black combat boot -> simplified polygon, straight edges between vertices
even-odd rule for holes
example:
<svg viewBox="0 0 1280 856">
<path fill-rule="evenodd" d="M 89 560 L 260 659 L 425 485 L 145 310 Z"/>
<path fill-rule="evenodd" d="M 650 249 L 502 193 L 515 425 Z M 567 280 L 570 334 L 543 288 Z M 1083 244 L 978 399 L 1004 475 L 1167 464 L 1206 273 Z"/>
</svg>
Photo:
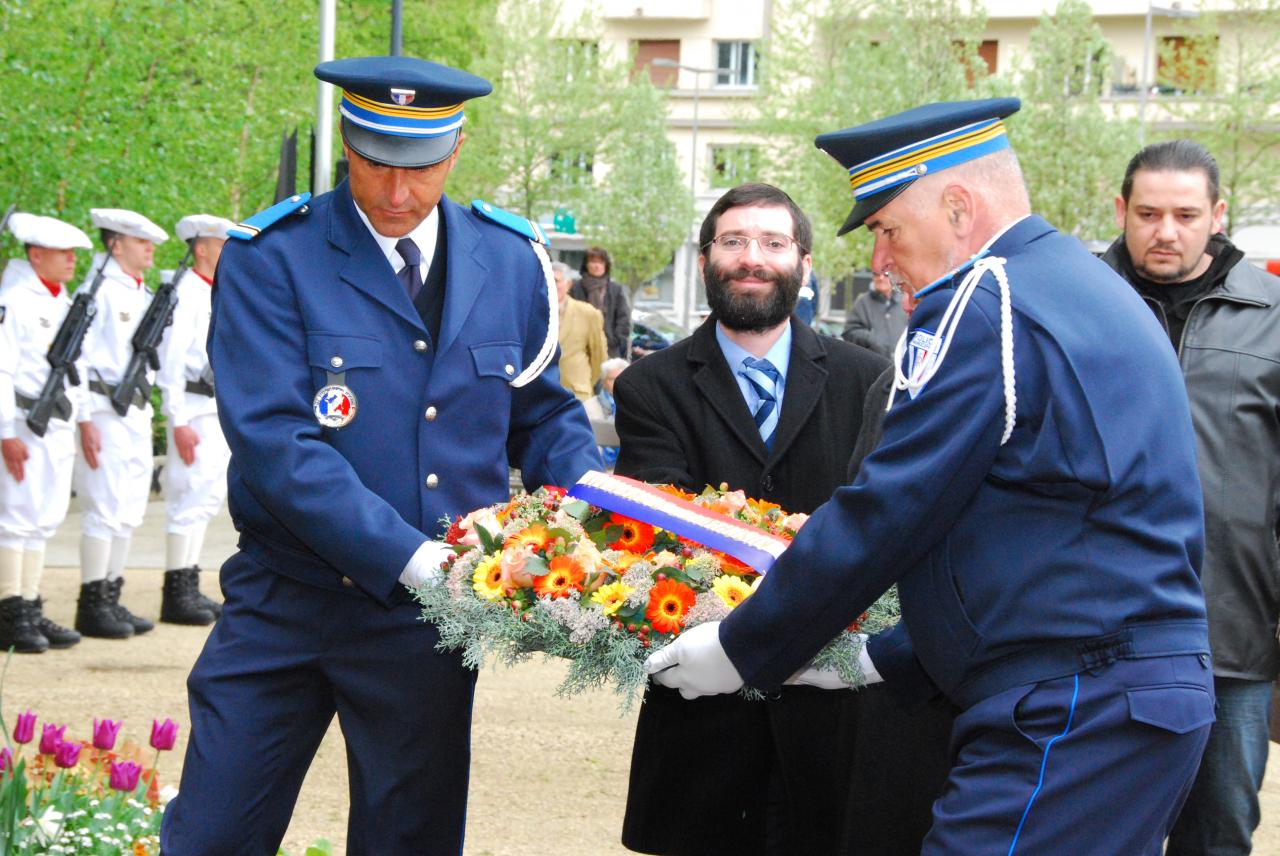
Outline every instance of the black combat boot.
<svg viewBox="0 0 1280 856">
<path fill-rule="evenodd" d="M 35 626 L 48 641 L 50 649 L 65 649 L 73 646 L 81 641 L 81 634 L 71 629 L 62 626 L 43 615 L 42 608 L 42 599 L 38 597 L 34 600 L 26 602 L 32 614 L 32 620 Z"/>
<path fill-rule="evenodd" d="M 197 572 L 191 568 L 164 571 L 164 575 L 160 616 L 162 622 L 184 625 L 195 625 L 204 626 L 213 623 L 216 617 L 213 612 L 205 608 L 200 601 Z"/>
<path fill-rule="evenodd" d="M 117 639 L 132 637 L 135 631 L 133 625 L 116 615 L 109 582 L 104 579 L 81 585 L 74 624 L 76 630 L 86 637 Z"/>
<path fill-rule="evenodd" d="M 34 624 L 26 603 L 19 594 L 0 600 L 0 650 L 8 650 L 11 646 L 16 653 L 41 653 L 48 649 L 50 643 L 45 636 L 41 634 Z"/>
<path fill-rule="evenodd" d="M 222 603 L 209 598 L 200 592 L 198 583 L 200 570 L 199 565 L 192 565 L 191 570 L 194 574 L 197 581 L 196 589 L 199 602 L 202 607 L 213 614 L 215 619 L 221 616 L 222 609 Z"/>
<path fill-rule="evenodd" d="M 130 624 L 133 628 L 135 635 L 139 635 L 154 630 L 154 622 L 137 616 L 119 602 L 124 581 L 121 577 L 114 580 L 108 580 L 108 590 L 111 598 L 112 608 L 117 618 Z"/>
</svg>

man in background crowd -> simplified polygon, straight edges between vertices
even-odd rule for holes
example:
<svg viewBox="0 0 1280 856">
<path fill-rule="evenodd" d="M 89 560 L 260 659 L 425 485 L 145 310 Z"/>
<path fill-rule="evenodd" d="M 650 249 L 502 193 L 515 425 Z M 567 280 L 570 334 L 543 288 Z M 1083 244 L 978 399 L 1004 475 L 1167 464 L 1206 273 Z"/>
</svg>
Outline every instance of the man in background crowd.
<svg viewBox="0 0 1280 856">
<path fill-rule="evenodd" d="M 611 259 L 604 247 L 588 247 L 580 272 L 580 280 L 574 284 L 571 294 L 576 299 L 586 301 L 600 311 L 603 317 L 609 357 L 629 357 L 631 330 L 631 309 L 626 289 L 619 283 L 611 279 Z"/>
<path fill-rule="evenodd" d="M 551 265 L 557 288 L 559 304 L 558 342 L 560 347 L 560 378 L 563 386 L 584 402 L 590 399 L 600 378 L 600 367 L 606 356 L 607 348 L 601 313 L 588 303 L 571 297 L 572 280 L 569 267 L 560 261 Z"/>
<path fill-rule="evenodd" d="M 1280 506 L 1280 280 L 1251 264 L 1221 232 L 1227 202 L 1219 198 L 1219 170 L 1211 154 L 1192 140 L 1177 140 L 1148 145 L 1130 160 L 1116 203 L 1116 219 L 1123 232 L 1102 258 L 1131 284 L 1159 319 L 1178 355 L 1191 406 L 1205 510 L 1206 547 L 1201 579 L 1207 602 L 1217 715 L 1193 788 L 1169 836 L 1168 856 L 1219 856 L 1249 853 L 1260 815 L 1258 796 L 1266 769 L 1271 686 L 1280 671 L 1280 649 L 1276 637 L 1280 592 L 1277 516 Z"/>
<path fill-rule="evenodd" d="M 903 306 L 902 296 L 894 290 L 889 278 L 885 272 L 872 271 L 871 287 L 856 299 L 850 310 L 841 336 L 844 340 L 860 345 L 888 357 L 892 356 L 895 347 L 907 325 L 908 318 Z"/>
</svg>

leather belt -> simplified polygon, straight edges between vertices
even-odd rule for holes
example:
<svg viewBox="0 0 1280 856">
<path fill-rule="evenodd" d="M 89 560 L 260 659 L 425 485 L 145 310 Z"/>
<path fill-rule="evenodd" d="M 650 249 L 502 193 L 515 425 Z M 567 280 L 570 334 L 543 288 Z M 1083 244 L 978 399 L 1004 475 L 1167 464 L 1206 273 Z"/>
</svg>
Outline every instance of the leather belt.
<svg viewBox="0 0 1280 856">
<path fill-rule="evenodd" d="M 91 379 L 88 383 L 88 387 L 91 392 L 103 395 L 110 399 L 113 397 L 118 386 L 117 384 L 111 384 L 95 379 Z M 144 409 L 147 402 L 140 389 L 135 388 L 133 398 L 131 404 L 139 409 Z"/>
<path fill-rule="evenodd" d="M 72 409 L 70 401 L 64 393 L 60 393 L 53 407 L 52 417 L 62 421 L 70 421 Z M 19 409 L 30 411 L 36 404 L 38 400 L 15 391 L 15 401 Z"/>
<path fill-rule="evenodd" d="M 214 385 L 202 379 L 196 380 L 187 380 L 185 386 L 186 392 L 200 395 L 208 397 L 214 397 L 215 393 Z"/>
</svg>

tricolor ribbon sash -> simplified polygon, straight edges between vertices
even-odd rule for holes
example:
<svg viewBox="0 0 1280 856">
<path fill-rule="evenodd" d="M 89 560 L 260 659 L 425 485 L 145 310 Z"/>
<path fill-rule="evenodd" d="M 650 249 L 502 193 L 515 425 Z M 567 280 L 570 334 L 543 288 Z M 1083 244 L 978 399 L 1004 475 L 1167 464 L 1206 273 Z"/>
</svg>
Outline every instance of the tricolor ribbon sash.
<svg viewBox="0 0 1280 856">
<path fill-rule="evenodd" d="M 628 478 L 590 470 L 568 491 L 568 495 L 593 505 L 669 531 L 679 536 L 734 557 L 764 575 L 788 545 L 788 541 L 746 523 L 695 504 L 648 484 Z"/>
</svg>

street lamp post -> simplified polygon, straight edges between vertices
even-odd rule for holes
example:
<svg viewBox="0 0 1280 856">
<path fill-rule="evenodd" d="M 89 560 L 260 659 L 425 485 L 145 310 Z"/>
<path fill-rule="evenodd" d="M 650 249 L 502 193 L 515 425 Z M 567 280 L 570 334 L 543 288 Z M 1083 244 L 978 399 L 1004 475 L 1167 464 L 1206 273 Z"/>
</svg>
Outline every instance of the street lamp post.
<svg viewBox="0 0 1280 856">
<path fill-rule="evenodd" d="M 1149 2 L 1145 15 L 1142 68 L 1139 98 L 1139 147 L 1145 146 L 1146 121 L 1145 116 L 1150 89 L 1152 85 L 1150 66 L 1150 55 L 1152 47 L 1152 22 L 1154 14 L 1172 18 L 1196 18 L 1199 13 L 1194 10 L 1183 10 L 1176 1 L 1171 7 L 1155 6 Z"/>
<path fill-rule="evenodd" d="M 659 67 L 681 69 L 692 73 L 694 78 L 691 129 L 691 153 L 689 178 L 691 198 L 696 202 L 697 187 L 698 151 L 697 141 L 699 124 L 700 80 L 702 74 L 716 74 L 720 70 L 702 68 L 686 65 L 665 57 L 658 57 L 651 60 L 651 65 Z M 686 289 L 684 299 L 679 302 L 679 321 L 687 329 L 691 312 L 691 305 L 695 291 L 697 246 L 694 239 L 695 246 L 688 256 Z"/>
</svg>

